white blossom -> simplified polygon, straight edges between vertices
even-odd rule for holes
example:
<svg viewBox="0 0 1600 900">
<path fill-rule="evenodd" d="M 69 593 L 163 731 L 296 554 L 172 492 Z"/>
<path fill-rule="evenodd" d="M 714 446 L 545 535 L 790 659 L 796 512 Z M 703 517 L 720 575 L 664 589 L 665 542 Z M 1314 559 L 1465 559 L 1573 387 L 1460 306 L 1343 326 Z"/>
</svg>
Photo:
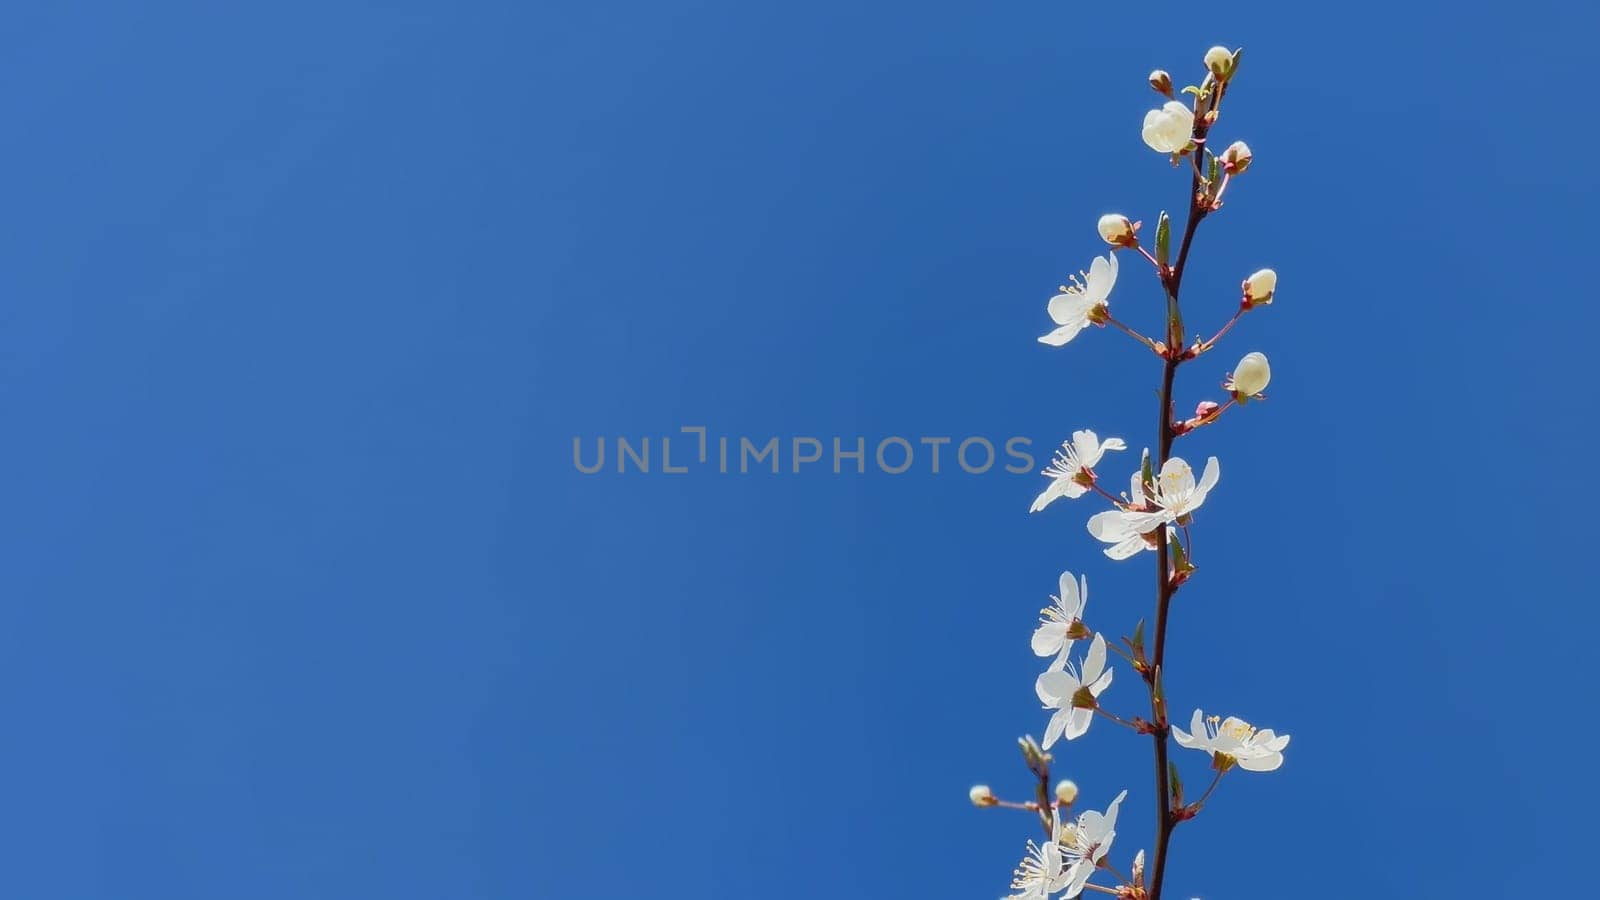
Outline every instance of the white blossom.
<svg viewBox="0 0 1600 900">
<path fill-rule="evenodd" d="M 1030 507 L 1030 512 L 1040 511 L 1060 497 L 1074 499 L 1083 495 L 1093 481 L 1092 468 L 1099 463 L 1105 452 L 1125 450 L 1127 446 L 1121 438 L 1109 438 L 1102 444 L 1092 430 L 1081 430 L 1073 433 L 1071 441 L 1064 441 L 1060 450 L 1055 453 L 1051 464 L 1040 473 L 1052 479 L 1046 489 L 1037 496 Z"/>
<path fill-rule="evenodd" d="M 1210 457 L 1198 483 L 1189 464 L 1179 457 L 1172 457 L 1163 466 L 1154 484 L 1153 509 L 1146 511 L 1131 511 L 1126 513 L 1129 527 L 1141 533 L 1148 533 L 1161 524 L 1170 524 L 1190 515 L 1203 504 L 1209 492 L 1220 479 L 1220 467 L 1217 457 Z"/>
<path fill-rule="evenodd" d="M 1080 671 L 1075 670 L 1065 656 L 1059 657 L 1049 670 L 1036 679 L 1036 693 L 1046 708 L 1055 710 L 1045 731 L 1042 747 L 1047 749 L 1063 736 L 1070 741 L 1086 733 L 1094 713 L 1094 706 L 1079 706 L 1079 693 L 1086 690 L 1090 698 L 1096 698 L 1112 684 L 1113 672 L 1106 667 L 1107 648 L 1103 635 L 1095 634 Z"/>
<path fill-rule="evenodd" d="M 1066 888 L 1069 882 L 1061 841 L 1065 830 L 1059 819 L 1055 825 L 1053 838 L 1040 846 L 1029 840 L 1027 846 L 1027 853 L 1014 873 L 1012 889 L 1018 893 L 1010 895 L 1006 900 L 1046 900 L 1050 895 Z"/>
<path fill-rule="evenodd" d="M 1143 550 L 1152 548 L 1141 532 L 1132 526 L 1129 511 L 1114 509 L 1095 514 L 1088 521 L 1088 530 L 1094 537 L 1110 545 L 1104 549 L 1105 555 L 1115 560 L 1127 559 Z"/>
<path fill-rule="evenodd" d="M 1266 356 L 1259 352 L 1251 352 L 1242 357 L 1225 384 L 1226 389 L 1247 397 L 1253 397 L 1261 393 L 1270 382 L 1271 374 L 1269 362 Z"/>
<path fill-rule="evenodd" d="M 1194 112 L 1184 103 L 1173 99 L 1164 104 L 1161 108 L 1149 111 L 1144 118 L 1141 136 L 1145 143 L 1153 149 L 1162 153 L 1176 153 L 1182 151 L 1190 143 L 1194 120 Z"/>
<path fill-rule="evenodd" d="M 976 807 L 995 806 L 999 801 L 988 785 L 973 785 L 969 790 L 969 799 Z"/>
<path fill-rule="evenodd" d="M 1031 646 L 1037 657 L 1060 656 L 1069 652 L 1075 639 L 1071 635 L 1074 624 L 1080 621 L 1087 602 L 1087 587 L 1086 576 L 1076 581 L 1069 570 L 1060 575 L 1059 586 L 1060 596 L 1052 595 L 1054 604 L 1041 610 L 1041 622 L 1031 638 Z"/>
<path fill-rule="evenodd" d="M 1233 717 L 1222 720 L 1215 716 L 1208 718 L 1197 708 L 1192 715 L 1190 732 L 1174 725 L 1171 729 L 1175 740 L 1181 746 L 1210 753 L 1215 767 L 1224 768 L 1237 764 L 1242 770 L 1260 772 L 1273 771 L 1283 764 L 1282 752 L 1290 742 L 1290 735 L 1277 735 L 1270 729 L 1258 730 L 1243 720 Z"/>
<path fill-rule="evenodd" d="M 1068 865 L 1064 897 L 1071 898 L 1079 895 L 1090 877 L 1108 853 L 1115 837 L 1115 828 L 1120 804 L 1127 794 L 1124 789 L 1111 803 L 1104 814 L 1091 810 L 1083 812 L 1075 822 L 1061 829 L 1061 852 Z"/>
<path fill-rule="evenodd" d="M 1117 278 L 1118 265 L 1115 253 L 1102 257 L 1097 257 L 1092 261 L 1089 271 L 1080 278 L 1074 277 L 1071 284 L 1062 286 L 1061 291 L 1048 302 L 1047 311 L 1058 327 L 1049 333 L 1038 338 L 1040 342 L 1053 346 L 1061 346 L 1073 339 L 1079 331 L 1091 324 L 1095 310 L 1108 305 L 1108 298 Z"/>
<path fill-rule="evenodd" d="M 1140 532 L 1132 528 L 1129 521 L 1130 511 L 1126 509 L 1113 509 L 1096 514 L 1088 520 L 1087 528 L 1095 538 L 1112 545 L 1104 549 L 1105 555 L 1116 560 L 1126 559 L 1151 546 Z M 1146 505 L 1141 471 L 1135 471 L 1130 478 L 1130 489 L 1127 499 L 1131 507 L 1142 508 Z"/>
<path fill-rule="evenodd" d="M 1150 536 L 1163 524 L 1172 524 L 1191 514 L 1201 506 L 1221 475 L 1217 457 L 1210 457 L 1200 481 L 1196 484 L 1191 467 L 1182 458 L 1172 457 L 1165 463 L 1153 486 L 1154 497 L 1146 498 L 1140 477 L 1137 473 L 1133 476 L 1128 507 L 1099 512 L 1088 520 L 1087 527 L 1090 534 L 1110 546 L 1103 550 L 1112 559 L 1126 559 L 1155 545 Z"/>
</svg>

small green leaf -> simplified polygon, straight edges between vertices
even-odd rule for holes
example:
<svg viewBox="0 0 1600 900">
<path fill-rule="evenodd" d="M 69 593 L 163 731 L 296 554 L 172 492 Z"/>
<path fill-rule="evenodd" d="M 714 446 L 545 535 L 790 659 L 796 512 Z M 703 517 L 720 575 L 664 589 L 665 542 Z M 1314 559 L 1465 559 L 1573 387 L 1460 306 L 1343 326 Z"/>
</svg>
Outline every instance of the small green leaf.
<svg viewBox="0 0 1600 900">
<path fill-rule="evenodd" d="M 1184 344 L 1184 329 L 1183 322 L 1177 299 L 1169 293 L 1167 297 L 1167 333 L 1166 342 L 1168 347 L 1181 349 Z"/>
<path fill-rule="evenodd" d="M 1162 211 L 1159 216 L 1156 235 L 1156 258 L 1158 263 L 1164 267 L 1168 265 L 1170 252 L 1171 233 L 1170 218 L 1166 211 Z"/>
<path fill-rule="evenodd" d="M 1178 768 L 1175 762 L 1168 760 L 1169 774 L 1169 780 L 1172 797 L 1172 802 L 1174 807 L 1183 805 L 1183 788 L 1181 779 Z"/>
<path fill-rule="evenodd" d="M 1168 529 L 1169 549 L 1172 556 L 1173 572 L 1187 574 L 1195 569 L 1187 558 L 1185 550 L 1176 529 Z"/>
</svg>

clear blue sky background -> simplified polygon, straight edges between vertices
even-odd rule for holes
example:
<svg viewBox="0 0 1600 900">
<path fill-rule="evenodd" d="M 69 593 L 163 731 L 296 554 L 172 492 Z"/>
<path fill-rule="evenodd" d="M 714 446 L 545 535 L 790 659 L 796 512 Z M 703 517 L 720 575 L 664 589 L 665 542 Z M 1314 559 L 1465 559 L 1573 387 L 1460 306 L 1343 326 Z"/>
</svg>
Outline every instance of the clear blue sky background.
<svg viewBox="0 0 1600 900">
<path fill-rule="evenodd" d="M 1038 450 L 1082 426 L 1149 442 L 1156 364 L 1114 332 L 1092 332 L 1062 351 L 1037 345 L 1051 288 L 1101 250 L 1092 222 L 1112 208 L 1146 219 L 1183 202 L 1184 179 L 1138 141 L 1150 67 L 1192 72 L 1213 42 L 1249 48 L 1217 134 L 1249 139 L 1258 161 L 1202 232 L 1186 288 L 1192 322 L 1220 324 L 1249 270 L 1276 266 L 1282 293 L 1180 383 L 1187 408 L 1247 349 L 1272 355 L 1271 399 L 1182 444 L 1223 459 L 1223 481 L 1197 520 L 1201 573 L 1178 601 L 1171 650 L 1174 705 L 1236 712 L 1295 736 L 1282 772 L 1233 778 L 1175 845 L 1173 897 L 1529 896 L 1590 883 L 1595 609 L 1587 510 L 1593 437 L 1595 123 L 1590 92 L 1597 12 L 1581 4 L 1232 3 L 1212 14 L 1193 4 L 727 2 L 11 4 L 0 40 L 0 579 L 0 894 L 48 898 L 990 897 L 1002 893 L 1030 826 L 1022 815 L 969 807 L 968 784 L 1026 790 L 1013 739 L 1043 729 L 1026 637 L 1063 567 L 1089 573 L 1093 621 L 1125 629 L 1150 607 L 1150 557 L 1113 565 L 1082 529 L 1089 502 L 1027 516 L 1037 475 L 902 474 L 578 474 L 571 439 L 672 434 L 684 424 L 748 436 L 1030 436 Z M 1092 806 L 1130 789 L 1118 858 L 1149 842 L 1152 801 L 1146 742 L 1099 724 L 1061 758 Z M 1130 257 L 1113 304 L 1137 324 L 1157 321 L 1156 284 Z M 1106 698 L 1114 709 L 1139 710 L 1137 682 L 1125 670 Z"/>
</svg>

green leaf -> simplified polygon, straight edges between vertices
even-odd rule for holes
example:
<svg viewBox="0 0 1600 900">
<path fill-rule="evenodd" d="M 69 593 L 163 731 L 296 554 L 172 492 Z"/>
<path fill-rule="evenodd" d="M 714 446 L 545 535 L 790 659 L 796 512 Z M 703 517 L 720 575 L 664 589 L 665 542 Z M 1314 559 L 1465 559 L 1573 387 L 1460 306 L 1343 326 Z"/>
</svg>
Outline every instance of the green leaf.
<svg viewBox="0 0 1600 900">
<path fill-rule="evenodd" d="M 1170 218 L 1166 211 L 1162 211 L 1159 217 L 1156 235 L 1156 258 L 1158 263 L 1164 267 L 1168 265 L 1170 252 L 1171 233 Z"/>
<path fill-rule="evenodd" d="M 1169 549 L 1172 556 L 1174 573 L 1181 573 L 1193 571 L 1193 567 L 1188 561 L 1185 550 L 1176 529 L 1169 527 L 1168 536 Z"/>
<path fill-rule="evenodd" d="M 1183 322 L 1177 299 L 1168 292 L 1167 299 L 1167 335 L 1166 342 L 1168 347 L 1181 349 L 1184 345 L 1184 329 Z"/>
<path fill-rule="evenodd" d="M 1181 779 L 1178 768 L 1175 762 L 1168 760 L 1169 776 L 1169 781 L 1172 797 L 1172 803 L 1174 807 L 1183 805 L 1183 788 Z"/>
</svg>

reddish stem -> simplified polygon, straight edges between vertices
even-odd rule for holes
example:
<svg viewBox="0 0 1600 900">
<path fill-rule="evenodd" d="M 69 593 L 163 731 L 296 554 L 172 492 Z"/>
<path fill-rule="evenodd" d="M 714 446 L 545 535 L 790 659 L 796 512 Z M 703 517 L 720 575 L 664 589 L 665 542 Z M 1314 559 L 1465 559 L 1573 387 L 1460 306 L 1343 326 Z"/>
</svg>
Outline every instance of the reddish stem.
<svg viewBox="0 0 1600 900">
<path fill-rule="evenodd" d="M 1166 719 L 1163 700 L 1156 695 L 1157 678 L 1165 682 L 1163 672 L 1170 602 L 1175 589 L 1168 575 L 1169 557 L 1166 525 L 1160 529 L 1156 561 L 1157 595 L 1151 670 L 1147 679 L 1151 689 L 1158 827 L 1152 857 L 1148 887 L 1148 900 L 1160 900 L 1171 837 L 1177 820 L 1171 807 L 1168 778 L 1169 758 L 1169 727 Z M 1202 175 L 1197 166 L 1192 178 L 1189 211 L 1177 258 L 1171 272 L 1163 281 L 1171 307 L 1177 310 L 1182 278 L 1198 225 L 1209 210 L 1201 192 Z M 1182 352 L 1174 352 L 1164 359 L 1160 398 L 1156 468 L 1158 472 L 1170 457 L 1175 434 L 1172 397 L 1176 370 L 1183 360 Z M 1196 117 L 1193 139 L 1202 149 L 1208 128 L 1203 114 Z"/>
</svg>

